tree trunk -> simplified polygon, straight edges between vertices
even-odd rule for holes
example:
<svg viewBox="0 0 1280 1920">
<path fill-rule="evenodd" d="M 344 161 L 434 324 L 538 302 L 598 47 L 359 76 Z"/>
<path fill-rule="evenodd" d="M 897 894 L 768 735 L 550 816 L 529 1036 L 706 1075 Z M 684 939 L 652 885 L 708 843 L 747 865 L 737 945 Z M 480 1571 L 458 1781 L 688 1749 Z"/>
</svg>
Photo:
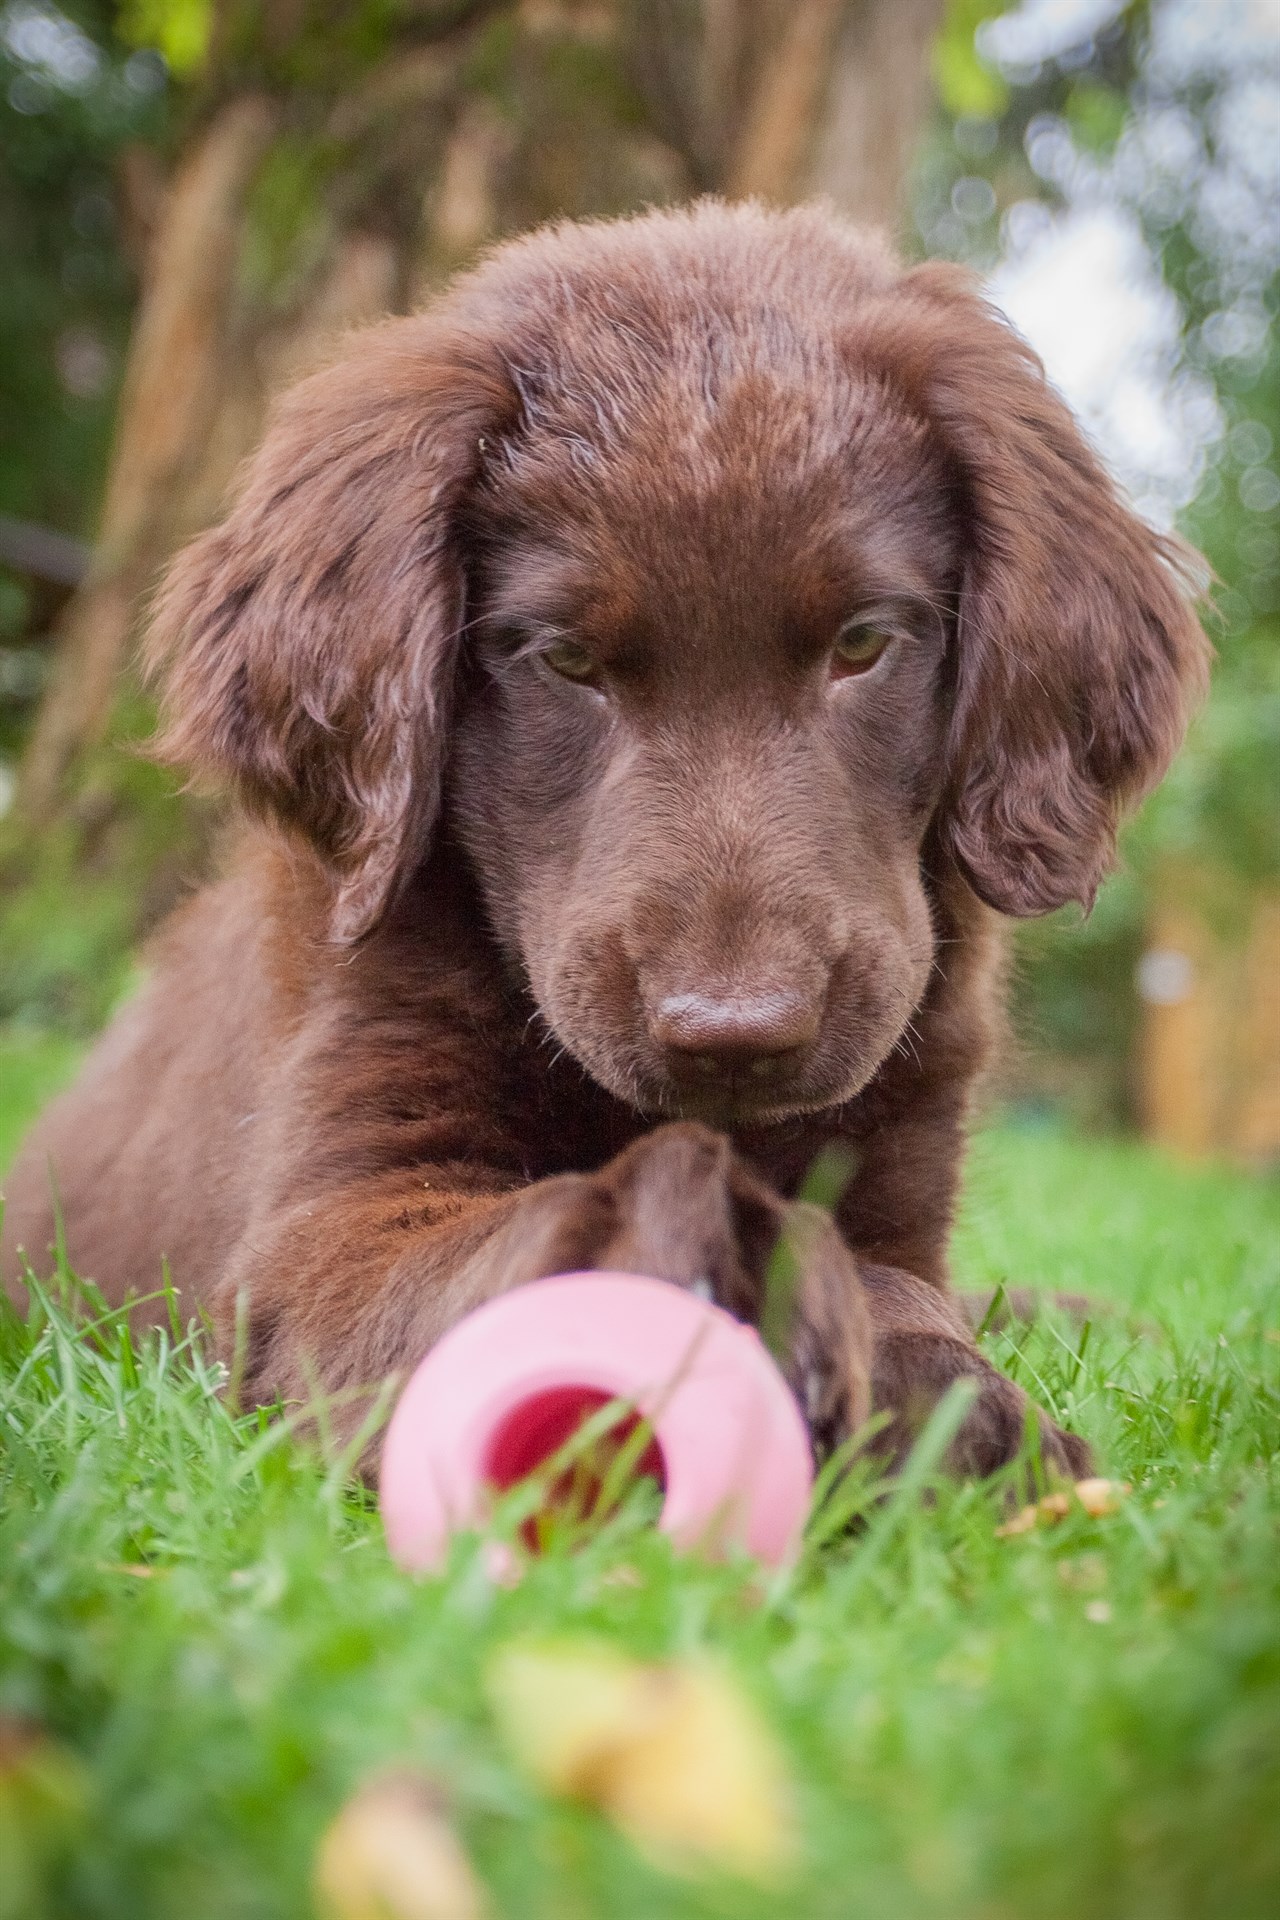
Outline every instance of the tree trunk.
<svg viewBox="0 0 1280 1920">
<path fill-rule="evenodd" d="M 932 97 L 929 55 L 945 9 L 944 0 L 862 0 L 845 10 L 836 42 L 824 112 L 817 125 L 805 191 L 825 194 L 844 212 L 856 219 L 897 229 L 903 220 L 905 188 L 919 134 Z"/>
<path fill-rule="evenodd" d="M 1185 1159 L 1221 1156 L 1264 1168 L 1280 1162 L 1280 898 L 1272 892 L 1235 892 L 1227 899 L 1213 877 L 1182 868 L 1160 878 L 1137 983 L 1143 1007 L 1136 1064 L 1140 1115 L 1145 1136 Z"/>
<path fill-rule="evenodd" d="M 18 803 L 37 824 L 51 815 L 59 797 L 65 772 L 82 745 L 99 732 L 109 707 L 139 596 L 181 531 L 183 498 L 218 411 L 228 311 L 244 195 L 272 132 L 272 109 L 262 97 L 235 100 L 214 118 L 184 158 L 176 174 L 153 244 L 147 284 L 132 338 L 94 560 L 87 577 L 69 604 L 57 643 L 57 672 L 36 721 L 23 767 Z"/>
<path fill-rule="evenodd" d="M 557 0 L 405 8 L 406 33 L 359 75 L 336 75 L 291 86 L 289 58 L 305 38 L 307 9 L 284 1 L 259 12 L 262 44 L 244 65 L 254 78 L 239 90 L 229 66 L 206 81 L 221 101 L 193 134 L 173 176 L 150 247 L 92 570 L 64 612 L 51 680 L 20 772 L 19 817 L 36 832 L 66 809 L 84 753 L 105 735 L 141 601 L 174 547 L 216 516 L 235 467 L 256 441 L 270 393 L 318 360 L 342 329 L 384 311 L 407 310 L 490 239 L 556 214 L 615 213 L 709 189 L 786 201 L 821 191 L 857 217 L 895 225 L 911 150 L 929 101 L 927 52 L 944 0 Z"/>
</svg>

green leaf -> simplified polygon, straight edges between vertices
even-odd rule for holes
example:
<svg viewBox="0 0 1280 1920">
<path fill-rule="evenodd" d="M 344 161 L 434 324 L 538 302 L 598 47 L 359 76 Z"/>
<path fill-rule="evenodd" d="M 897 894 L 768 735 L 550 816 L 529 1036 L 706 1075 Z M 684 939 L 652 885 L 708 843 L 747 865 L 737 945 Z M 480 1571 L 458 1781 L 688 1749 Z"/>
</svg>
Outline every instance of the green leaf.
<svg viewBox="0 0 1280 1920">
<path fill-rule="evenodd" d="M 981 59 L 976 46 L 975 33 L 981 23 L 1008 10 L 1009 0 L 952 0 L 932 50 L 932 72 L 942 106 L 954 117 L 999 118 L 1009 103 L 1009 89 L 1003 78 Z"/>
<path fill-rule="evenodd" d="M 161 52 L 174 76 L 185 77 L 194 74 L 204 63 L 208 52 L 212 20 L 212 0 L 122 0 L 118 32 L 126 42 L 139 47 L 153 47 Z"/>
<path fill-rule="evenodd" d="M 1066 117 L 1078 145 L 1096 152 L 1110 151 L 1115 146 L 1127 117 L 1127 101 L 1123 93 L 1094 81 L 1082 81 L 1073 86 L 1066 102 Z"/>
</svg>

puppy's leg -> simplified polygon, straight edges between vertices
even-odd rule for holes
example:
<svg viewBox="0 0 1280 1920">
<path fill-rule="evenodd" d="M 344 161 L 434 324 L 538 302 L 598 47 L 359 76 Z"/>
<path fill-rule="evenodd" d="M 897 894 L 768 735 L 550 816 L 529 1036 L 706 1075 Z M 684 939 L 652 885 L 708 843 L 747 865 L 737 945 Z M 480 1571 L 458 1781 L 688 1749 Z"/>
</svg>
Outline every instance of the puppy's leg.
<svg viewBox="0 0 1280 1920">
<path fill-rule="evenodd" d="M 788 1209 L 782 1252 L 784 1278 L 793 1277 L 795 1288 L 788 1333 L 789 1357 L 788 1375 L 802 1403 L 819 1459 L 829 1454 L 862 1427 L 872 1412 L 873 1323 L 859 1268 L 827 1210 L 797 1202 Z"/>
<path fill-rule="evenodd" d="M 615 1229 L 600 1249 L 596 1265 L 646 1273 L 701 1289 L 739 1318 L 758 1324 L 765 1310 L 770 1279 L 783 1290 L 786 1325 L 778 1326 L 780 1336 L 789 1333 L 787 1371 L 821 1453 L 865 1421 L 870 1409 L 871 1328 L 856 1265 L 829 1215 L 817 1207 L 783 1202 L 735 1152 L 727 1138 L 695 1123 L 667 1125 L 635 1142 L 596 1177 L 614 1207 Z"/>
<path fill-rule="evenodd" d="M 698 1123 L 672 1123 L 641 1137 L 594 1175 L 547 1180 L 528 1190 L 519 1208 L 488 1244 L 469 1282 L 490 1291 L 569 1267 L 642 1273 L 696 1289 L 748 1324 L 761 1322 L 771 1281 L 781 1290 L 779 1336 L 786 1346 L 785 1368 L 820 1455 L 830 1450 L 867 1419 L 871 1406 L 872 1327 L 856 1263 L 829 1214 L 814 1206 L 783 1201 L 736 1152 L 727 1138 Z"/>
<path fill-rule="evenodd" d="M 598 1190 L 608 1198 L 613 1229 L 598 1250 L 598 1266 L 653 1275 L 704 1292 L 740 1318 L 756 1321 L 761 1307 L 765 1246 L 777 1235 L 776 1210 L 764 1186 L 739 1165 L 727 1138 L 702 1125 L 668 1124 L 634 1142 L 596 1175 Z"/>
<path fill-rule="evenodd" d="M 954 1380 L 967 1377 L 978 1385 L 978 1397 L 950 1448 L 949 1465 L 960 1474 L 986 1476 L 1015 1457 L 1024 1438 L 1029 1402 L 1022 1390 L 995 1369 L 978 1350 L 963 1311 L 955 1298 L 903 1271 L 863 1261 L 858 1264 L 874 1331 L 872 1387 L 874 1406 L 893 1416 L 879 1443 L 897 1459 L 904 1457 L 932 1410 Z M 1048 1467 L 1077 1479 L 1089 1473 L 1092 1459 L 1087 1445 L 1037 1410 L 1042 1458 Z"/>
<path fill-rule="evenodd" d="M 517 1188 L 472 1166 L 399 1170 L 308 1197 L 259 1218 L 245 1235 L 219 1293 L 216 1313 L 223 1352 L 234 1361 L 244 1397 L 307 1399 L 314 1388 L 357 1402 L 349 1417 L 338 1409 L 336 1427 L 355 1427 L 369 1390 L 392 1369 L 411 1367 L 446 1330 L 474 1306 L 525 1281 L 568 1270 L 625 1269 L 700 1288 L 744 1321 L 759 1320 L 773 1251 L 787 1231 L 798 1321 L 792 1379 L 818 1433 L 840 1433 L 864 1419 L 870 1402 L 870 1330 L 855 1263 L 828 1217 L 788 1205 L 736 1156 L 726 1138 L 696 1125 L 672 1125 L 643 1137 L 595 1173 L 557 1176 Z M 248 1351 L 235 1356 L 236 1329 L 244 1321 Z"/>
</svg>

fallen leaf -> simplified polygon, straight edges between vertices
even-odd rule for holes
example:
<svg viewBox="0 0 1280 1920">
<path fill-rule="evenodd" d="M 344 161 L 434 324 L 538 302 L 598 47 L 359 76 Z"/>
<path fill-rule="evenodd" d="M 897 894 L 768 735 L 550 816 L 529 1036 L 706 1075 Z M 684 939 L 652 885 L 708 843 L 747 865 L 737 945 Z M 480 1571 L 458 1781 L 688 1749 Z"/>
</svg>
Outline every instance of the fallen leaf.
<svg viewBox="0 0 1280 1920">
<path fill-rule="evenodd" d="M 1122 1498 L 1131 1490 L 1128 1483 L 1114 1482 L 1105 1478 L 1086 1478 L 1075 1483 L 1074 1492 L 1080 1504 L 1091 1517 L 1100 1517 L 1117 1511 Z"/>
<path fill-rule="evenodd" d="M 604 1643 L 579 1640 L 571 1642 L 522 1643 L 502 1648 L 489 1669 L 488 1691 L 505 1745 L 528 1774 L 550 1792 L 598 1800 L 602 1796 L 601 1773 L 619 1747 L 646 1734 L 655 1716 L 655 1670 L 625 1657 Z"/>
<path fill-rule="evenodd" d="M 1025 1505 L 1011 1520 L 994 1529 L 994 1536 L 999 1539 L 1010 1538 L 1030 1532 L 1036 1527 L 1038 1516 L 1038 1509 L 1035 1504 Z"/>
<path fill-rule="evenodd" d="M 767 1727 L 739 1689 L 717 1668 L 690 1664 L 669 1670 L 666 1709 L 649 1733 L 618 1754 L 611 1772 L 608 1807 L 617 1822 L 639 1847 L 661 1861 L 681 1867 L 706 1859 L 752 1880 L 769 1883 L 783 1875 L 797 1853 L 790 1790 L 780 1751 Z"/>
<path fill-rule="evenodd" d="M 490 1911 L 486 1896 L 444 1812 L 440 1797 L 423 1777 L 407 1770 L 381 1775 L 360 1788 L 346 1803 L 322 1837 L 316 1857 L 313 1879 L 316 1910 L 325 1920 L 485 1920 Z"/>
<path fill-rule="evenodd" d="M 714 1867 L 766 1884 L 777 1883 L 793 1863 L 797 1851 L 790 1781 L 777 1742 L 753 1705 L 729 1675 L 706 1661 L 643 1665 L 601 1643 L 585 1641 L 515 1645 L 501 1652 L 490 1669 L 489 1692 L 504 1739 L 517 1761 L 545 1789 L 582 1798 L 600 1807 L 644 1854 L 671 1871 L 688 1872 Z"/>
<path fill-rule="evenodd" d="M 1010 1520 L 994 1530 L 995 1538 L 1010 1538 L 1030 1532 L 1040 1524 L 1054 1525 L 1071 1512 L 1072 1496 L 1063 1490 L 1056 1490 L 1044 1496 L 1036 1503 L 1025 1506 Z M 1131 1491 L 1129 1483 L 1116 1482 L 1103 1478 L 1087 1478 L 1075 1483 L 1072 1492 L 1084 1511 L 1092 1517 L 1101 1517 L 1116 1511 L 1122 1498 Z"/>
</svg>

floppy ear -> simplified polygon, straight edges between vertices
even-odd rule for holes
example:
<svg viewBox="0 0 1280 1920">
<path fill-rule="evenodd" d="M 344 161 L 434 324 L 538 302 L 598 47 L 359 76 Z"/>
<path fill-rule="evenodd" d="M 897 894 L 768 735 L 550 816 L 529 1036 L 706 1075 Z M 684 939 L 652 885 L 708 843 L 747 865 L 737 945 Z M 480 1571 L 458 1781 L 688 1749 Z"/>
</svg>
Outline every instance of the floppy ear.
<svg viewBox="0 0 1280 1920">
<path fill-rule="evenodd" d="M 249 808 L 273 814 L 303 834 L 327 862 L 337 882 L 332 932 L 352 941 L 374 925 L 423 853 L 438 809 L 454 659 L 464 618 L 462 577 L 450 520 L 476 469 L 482 436 L 511 400 L 497 356 L 427 319 L 394 320 L 355 338 L 341 362 L 299 384 L 279 403 L 230 516 L 179 555 L 157 599 L 148 648 L 149 666 L 165 681 L 160 756 L 232 783 Z"/>
<path fill-rule="evenodd" d="M 1208 648 L 1192 608 L 1192 552 L 1152 530 L 1127 509 L 1029 348 L 981 297 L 967 272 L 931 264 L 906 275 L 884 365 L 889 377 L 905 377 L 912 399 L 950 453 L 967 522 L 943 835 L 979 896 L 1003 913 L 1032 916 L 1074 900 L 1088 908 L 1111 862 L 1120 814 L 1160 779 L 1181 742 L 1189 713 L 1206 686 Z"/>
</svg>

